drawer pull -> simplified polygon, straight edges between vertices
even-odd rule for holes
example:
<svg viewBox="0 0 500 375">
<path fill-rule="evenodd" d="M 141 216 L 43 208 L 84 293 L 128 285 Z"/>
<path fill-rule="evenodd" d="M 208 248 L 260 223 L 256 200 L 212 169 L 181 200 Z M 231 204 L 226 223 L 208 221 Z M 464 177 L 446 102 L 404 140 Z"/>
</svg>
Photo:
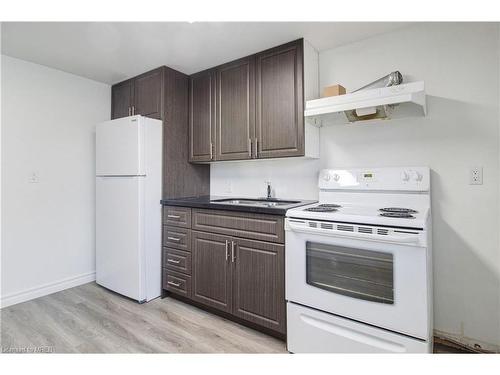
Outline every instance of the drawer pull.
<svg viewBox="0 0 500 375">
<path fill-rule="evenodd" d="M 172 281 L 169 281 L 166 283 L 175 287 L 180 287 L 181 285 L 181 283 L 176 283 Z"/>
<path fill-rule="evenodd" d="M 167 259 L 167 262 L 177 264 L 181 263 L 180 262 L 180 260 L 171 259 Z"/>
<path fill-rule="evenodd" d="M 180 219 L 180 216 L 178 215 L 172 215 L 170 214 L 166 216 L 169 218 L 176 219 Z"/>
<path fill-rule="evenodd" d="M 167 237 L 167 239 L 171 241 L 180 242 L 180 238 L 174 237 Z"/>
</svg>

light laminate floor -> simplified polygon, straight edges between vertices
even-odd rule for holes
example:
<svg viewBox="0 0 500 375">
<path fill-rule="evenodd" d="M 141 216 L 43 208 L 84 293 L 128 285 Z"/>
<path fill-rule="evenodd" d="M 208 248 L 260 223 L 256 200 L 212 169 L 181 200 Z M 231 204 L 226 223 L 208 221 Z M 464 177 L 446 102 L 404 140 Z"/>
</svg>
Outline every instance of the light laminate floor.
<svg viewBox="0 0 500 375">
<path fill-rule="evenodd" d="M 92 353 L 286 353 L 285 343 L 279 340 L 171 298 L 159 299 L 142 305 L 111 292 L 94 283 L 90 283 L 0 310 L 1 338 L 0 346 L 3 352 L 67 352 Z"/>
</svg>

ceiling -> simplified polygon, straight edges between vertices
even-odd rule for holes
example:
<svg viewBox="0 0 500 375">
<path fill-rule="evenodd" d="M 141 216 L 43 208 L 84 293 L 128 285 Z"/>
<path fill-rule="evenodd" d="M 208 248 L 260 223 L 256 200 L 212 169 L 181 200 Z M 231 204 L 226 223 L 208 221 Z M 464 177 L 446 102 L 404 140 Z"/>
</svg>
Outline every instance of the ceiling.
<svg viewBox="0 0 500 375">
<path fill-rule="evenodd" d="M 33 62 L 106 83 L 112 84 L 165 64 L 184 73 L 189 74 L 299 38 L 304 37 L 320 51 L 340 46 L 409 25 L 409 23 L 355 22 L 344 23 L 338 22 L 233 22 L 197 22 L 193 23 L 183 22 L 80 22 L 76 23 L 36 22 L 3 22 L 1 33 L 3 54 Z"/>
</svg>

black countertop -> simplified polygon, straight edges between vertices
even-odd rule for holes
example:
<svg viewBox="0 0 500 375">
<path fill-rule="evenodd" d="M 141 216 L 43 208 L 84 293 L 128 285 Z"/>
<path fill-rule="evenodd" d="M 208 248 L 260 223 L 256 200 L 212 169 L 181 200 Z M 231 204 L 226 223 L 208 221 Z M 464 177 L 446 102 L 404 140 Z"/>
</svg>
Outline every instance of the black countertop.
<svg viewBox="0 0 500 375">
<path fill-rule="evenodd" d="M 213 209 L 236 211 L 242 212 L 259 213 L 271 214 L 284 216 L 287 210 L 293 208 L 314 203 L 318 201 L 311 200 L 289 199 L 282 199 L 289 201 L 298 201 L 298 203 L 293 203 L 285 205 L 272 207 L 260 206 L 248 206 L 219 202 L 213 202 L 214 200 L 225 199 L 231 200 L 246 199 L 256 199 L 254 198 L 242 197 L 234 196 L 236 197 L 210 196 L 202 196 L 198 197 L 191 197 L 167 199 L 161 201 L 162 205 Z"/>
</svg>

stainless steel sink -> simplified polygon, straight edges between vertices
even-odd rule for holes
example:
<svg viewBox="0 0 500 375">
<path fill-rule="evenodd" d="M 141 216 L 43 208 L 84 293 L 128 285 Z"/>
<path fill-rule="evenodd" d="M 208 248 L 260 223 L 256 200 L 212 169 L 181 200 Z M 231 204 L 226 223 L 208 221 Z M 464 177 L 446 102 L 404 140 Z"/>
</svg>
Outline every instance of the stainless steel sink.
<svg viewBox="0 0 500 375">
<path fill-rule="evenodd" d="M 211 200 L 211 203 L 229 204 L 233 205 L 250 206 L 271 207 L 275 207 L 288 206 L 288 205 L 300 203 L 300 201 L 292 201 L 276 199 L 260 199 L 238 198 L 226 198 L 222 199 Z"/>
</svg>

